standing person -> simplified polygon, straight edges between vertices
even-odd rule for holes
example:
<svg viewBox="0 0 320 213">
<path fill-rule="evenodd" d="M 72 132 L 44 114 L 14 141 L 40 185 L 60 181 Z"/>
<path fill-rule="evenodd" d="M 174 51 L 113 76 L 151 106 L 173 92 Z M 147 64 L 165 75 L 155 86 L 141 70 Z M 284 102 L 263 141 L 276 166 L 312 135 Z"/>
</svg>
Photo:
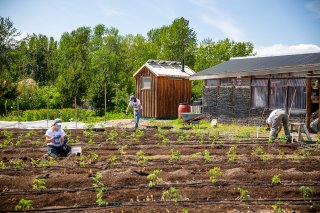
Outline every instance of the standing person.
<svg viewBox="0 0 320 213">
<path fill-rule="evenodd" d="M 133 107 L 134 111 L 135 126 L 134 126 L 137 130 L 139 123 L 140 118 L 142 115 L 142 106 L 140 100 L 138 99 L 134 96 L 130 96 L 129 104 L 128 105 L 126 111 L 126 115 L 127 115 L 129 110 L 131 106 Z"/>
<path fill-rule="evenodd" d="M 277 109 L 272 111 L 266 121 L 266 123 L 268 126 L 270 130 L 270 134 L 269 139 L 270 142 L 274 142 L 282 128 L 282 126 L 284 127 L 285 135 L 288 142 L 290 142 L 290 132 L 288 126 L 288 116 L 286 112 L 284 110 L 280 109 Z"/>
<path fill-rule="evenodd" d="M 45 135 L 46 137 L 45 141 L 46 141 L 48 148 L 48 152 L 49 156 L 54 157 L 63 156 L 67 156 L 71 149 L 66 143 L 67 143 L 66 136 L 65 138 L 66 134 L 64 131 L 61 127 L 61 122 L 63 122 L 59 119 L 55 119 L 52 124 L 50 128 L 47 130 Z"/>
</svg>

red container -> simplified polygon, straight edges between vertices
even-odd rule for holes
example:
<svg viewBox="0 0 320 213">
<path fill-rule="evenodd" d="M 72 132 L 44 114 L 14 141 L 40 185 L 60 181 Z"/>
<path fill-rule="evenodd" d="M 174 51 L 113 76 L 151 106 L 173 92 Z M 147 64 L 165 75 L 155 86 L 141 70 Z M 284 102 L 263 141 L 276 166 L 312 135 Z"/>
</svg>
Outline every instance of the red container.
<svg viewBox="0 0 320 213">
<path fill-rule="evenodd" d="M 178 119 L 181 119 L 181 113 L 186 112 L 190 112 L 190 105 L 187 103 L 180 103 L 178 109 Z"/>
</svg>

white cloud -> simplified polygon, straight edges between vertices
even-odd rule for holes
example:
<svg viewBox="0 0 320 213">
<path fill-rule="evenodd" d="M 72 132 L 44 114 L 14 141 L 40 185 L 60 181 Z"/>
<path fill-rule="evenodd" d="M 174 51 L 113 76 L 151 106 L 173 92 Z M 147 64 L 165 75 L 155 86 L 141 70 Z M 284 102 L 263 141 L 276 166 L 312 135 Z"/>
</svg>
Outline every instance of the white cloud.
<svg viewBox="0 0 320 213">
<path fill-rule="evenodd" d="M 236 22 L 231 15 L 227 12 L 217 6 L 214 1 L 202 0 L 189 0 L 190 2 L 198 7 L 202 7 L 201 12 L 200 19 L 205 23 L 210 26 L 215 28 L 222 32 L 225 36 L 233 40 L 237 41 L 241 41 L 245 40 L 245 33 L 238 27 Z M 205 14 L 205 11 L 209 11 L 207 12 Z M 206 15 L 209 14 L 211 15 Z"/>
<path fill-rule="evenodd" d="M 320 0 L 316 0 L 314 1 L 308 2 L 305 6 L 308 10 L 312 12 L 315 18 L 318 19 L 320 18 Z"/>
<path fill-rule="evenodd" d="M 292 54 L 305 53 L 320 52 L 320 47 L 316 45 L 310 44 L 303 44 L 293 45 L 289 46 L 281 44 L 274 44 L 276 45 L 268 46 L 263 46 L 255 48 L 254 51 L 255 52 L 257 53 L 257 56 L 265 56 L 284 55 L 288 55 Z"/>
</svg>

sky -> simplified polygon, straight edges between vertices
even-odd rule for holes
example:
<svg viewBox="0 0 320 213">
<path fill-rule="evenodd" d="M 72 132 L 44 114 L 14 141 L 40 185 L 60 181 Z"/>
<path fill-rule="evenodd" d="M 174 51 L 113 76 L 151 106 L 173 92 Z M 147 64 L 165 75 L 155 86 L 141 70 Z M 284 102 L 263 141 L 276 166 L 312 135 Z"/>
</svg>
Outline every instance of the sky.
<svg viewBox="0 0 320 213">
<path fill-rule="evenodd" d="M 149 30 L 171 24 L 174 19 L 183 17 L 189 21 L 189 25 L 197 34 L 197 38 L 199 43 L 206 38 L 216 41 L 228 38 L 238 42 L 253 42 L 257 56 L 289 54 L 308 52 L 320 52 L 320 0 L 0 0 L 0 16 L 10 18 L 16 28 L 21 31 L 23 38 L 28 34 L 43 34 L 49 37 L 53 36 L 58 41 L 64 32 L 69 32 L 83 26 L 93 27 L 99 24 L 103 24 L 107 27 L 116 27 L 121 35 L 134 34 L 140 34 L 146 37 Z"/>
</svg>

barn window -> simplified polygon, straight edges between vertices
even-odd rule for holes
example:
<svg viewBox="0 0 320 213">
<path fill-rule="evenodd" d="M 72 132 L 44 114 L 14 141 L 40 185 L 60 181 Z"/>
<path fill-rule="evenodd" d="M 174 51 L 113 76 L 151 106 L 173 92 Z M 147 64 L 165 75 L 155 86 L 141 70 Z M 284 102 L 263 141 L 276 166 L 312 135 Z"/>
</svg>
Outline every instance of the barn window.
<svg viewBox="0 0 320 213">
<path fill-rule="evenodd" d="M 261 80 L 259 79 L 254 79 L 256 80 L 252 80 L 252 85 L 251 83 L 252 89 L 252 107 L 255 108 L 263 108 L 267 106 L 268 100 L 268 80 L 266 79 Z"/>
<path fill-rule="evenodd" d="M 280 108 L 286 108 L 287 94 L 286 86 L 287 80 L 281 79 L 271 79 L 270 82 L 270 104 L 269 108 L 273 109 Z"/>
<path fill-rule="evenodd" d="M 290 79 L 287 84 L 288 88 L 288 108 L 290 108 L 292 103 L 292 109 L 306 109 L 306 81 L 303 79 Z"/>
<path fill-rule="evenodd" d="M 151 89 L 151 85 L 152 77 L 142 77 L 142 82 L 141 89 Z"/>
<path fill-rule="evenodd" d="M 209 79 L 211 80 L 206 80 L 206 86 L 219 86 L 219 80 L 217 79 Z"/>
</svg>

